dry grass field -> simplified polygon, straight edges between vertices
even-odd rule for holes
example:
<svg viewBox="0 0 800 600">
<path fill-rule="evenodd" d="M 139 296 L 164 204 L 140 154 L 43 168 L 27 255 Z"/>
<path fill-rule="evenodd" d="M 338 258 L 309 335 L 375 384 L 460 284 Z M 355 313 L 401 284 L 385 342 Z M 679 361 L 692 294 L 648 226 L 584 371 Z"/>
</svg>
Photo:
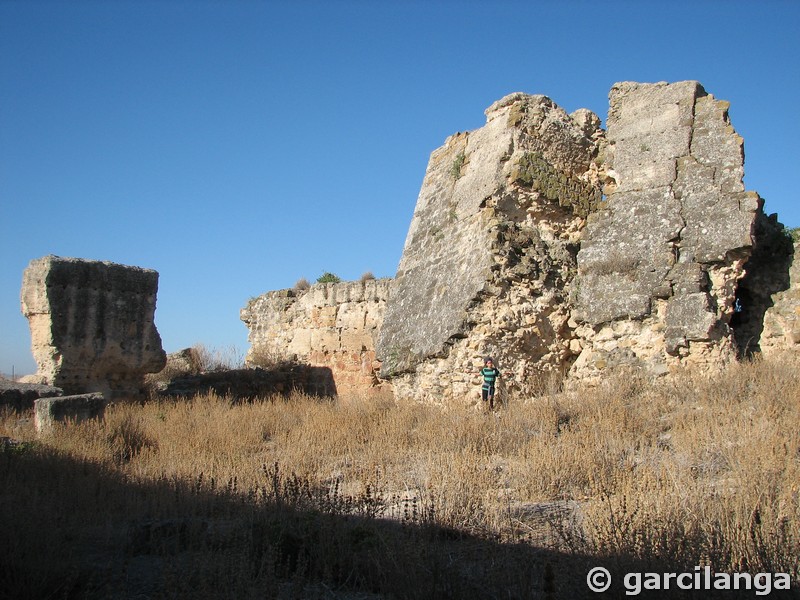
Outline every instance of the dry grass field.
<svg viewBox="0 0 800 600">
<path fill-rule="evenodd" d="M 393 402 L 392 398 L 322 400 L 298 395 L 238 405 L 216 396 L 109 406 L 105 421 L 63 426 L 47 437 L 36 438 L 30 420 L 7 412 L 0 421 L 0 434 L 22 442 L 3 446 L 0 455 L 0 598 L 553 598 L 598 597 L 586 588 L 586 572 L 596 564 L 609 568 L 617 597 L 625 597 L 621 576 L 632 571 L 683 572 L 708 564 L 716 572 L 788 573 L 796 586 L 800 578 L 800 359 L 788 356 L 729 366 L 720 373 L 695 372 L 654 380 L 632 373 L 614 373 L 595 387 L 553 391 L 534 398 L 514 398 L 496 413 Z M 754 597 L 754 592 L 677 591 L 671 598 Z"/>
</svg>

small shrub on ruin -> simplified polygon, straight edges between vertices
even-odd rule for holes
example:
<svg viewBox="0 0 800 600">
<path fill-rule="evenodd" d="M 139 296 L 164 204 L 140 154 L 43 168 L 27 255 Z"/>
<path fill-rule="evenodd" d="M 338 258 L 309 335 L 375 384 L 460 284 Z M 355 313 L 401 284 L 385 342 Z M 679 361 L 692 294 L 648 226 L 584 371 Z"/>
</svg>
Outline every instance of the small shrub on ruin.
<svg viewBox="0 0 800 600">
<path fill-rule="evenodd" d="M 299 291 L 307 291 L 310 287 L 310 282 L 304 277 L 302 277 L 296 281 L 293 287 L 294 290 Z"/>
<path fill-rule="evenodd" d="M 361 275 L 360 281 L 364 282 L 366 281 L 375 280 L 376 278 L 372 272 L 371 271 L 367 271 Z"/>
<path fill-rule="evenodd" d="M 333 273 L 329 272 L 325 272 L 317 279 L 317 283 L 338 283 L 342 281 L 340 277 L 339 277 Z"/>
<path fill-rule="evenodd" d="M 464 152 L 460 152 L 455 158 L 450 171 L 451 176 L 455 181 L 461 177 L 463 167 L 466 161 L 466 156 Z"/>
</svg>

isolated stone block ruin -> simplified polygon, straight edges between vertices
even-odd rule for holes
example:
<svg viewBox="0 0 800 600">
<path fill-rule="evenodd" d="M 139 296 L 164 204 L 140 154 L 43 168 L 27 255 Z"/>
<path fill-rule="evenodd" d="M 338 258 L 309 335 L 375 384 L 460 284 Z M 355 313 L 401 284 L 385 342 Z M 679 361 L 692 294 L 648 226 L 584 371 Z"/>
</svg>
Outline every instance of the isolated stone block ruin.
<svg viewBox="0 0 800 600">
<path fill-rule="evenodd" d="M 48 256 L 32 261 L 24 272 L 21 296 L 22 312 L 28 318 L 32 340 L 32 352 L 38 366 L 37 376 L 42 382 L 61 388 L 66 394 L 101 393 L 108 399 L 140 395 L 143 391 L 143 375 L 162 370 L 166 359 L 154 321 L 158 280 L 158 273 L 151 270 L 105 262 Z"/>
<path fill-rule="evenodd" d="M 335 380 L 342 370 L 333 356 L 361 355 L 367 347 L 380 366 L 379 381 L 390 381 L 397 396 L 445 402 L 460 398 L 474 401 L 475 378 L 465 372 L 478 370 L 485 356 L 492 356 L 504 372 L 512 371 L 511 386 L 528 394 L 542 388 L 550 377 L 592 378 L 611 367 L 625 365 L 660 374 L 688 365 L 718 365 L 737 356 L 800 345 L 797 263 L 792 242 L 775 216 L 764 215 L 762 198 L 743 188 L 744 143 L 729 121 L 728 103 L 714 98 L 695 81 L 668 84 L 619 83 L 612 87 L 606 132 L 597 116 L 583 108 L 569 115 L 547 97 L 513 93 L 488 107 L 485 127 L 452 136 L 431 155 L 395 278 L 387 284 L 368 328 L 352 339 L 337 330 L 335 314 L 349 301 L 321 288 L 305 299 L 292 291 L 272 292 L 249 304 L 242 314 L 251 331 L 252 352 L 261 346 L 332 366 Z"/>
</svg>

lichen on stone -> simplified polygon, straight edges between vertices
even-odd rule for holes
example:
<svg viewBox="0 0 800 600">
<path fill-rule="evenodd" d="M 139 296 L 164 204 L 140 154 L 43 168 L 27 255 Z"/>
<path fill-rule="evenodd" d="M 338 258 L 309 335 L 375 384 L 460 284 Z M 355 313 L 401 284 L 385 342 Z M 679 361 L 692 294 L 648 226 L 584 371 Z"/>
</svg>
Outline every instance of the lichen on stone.
<svg viewBox="0 0 800 600">
<path fill-rule="evenodd" d="M 517 184 L 539 193 L 546 198 L 558 202 L 559 206 L 569 208 L 578 216 L 585 217 L 596 209 L 597 205 L 602 201 L 602 191 L 578 178 L 557 170 L 540 154 L 536 152 L 525 152 L 516 162 L 511 173 L 512 180 Z"/>
</svg>

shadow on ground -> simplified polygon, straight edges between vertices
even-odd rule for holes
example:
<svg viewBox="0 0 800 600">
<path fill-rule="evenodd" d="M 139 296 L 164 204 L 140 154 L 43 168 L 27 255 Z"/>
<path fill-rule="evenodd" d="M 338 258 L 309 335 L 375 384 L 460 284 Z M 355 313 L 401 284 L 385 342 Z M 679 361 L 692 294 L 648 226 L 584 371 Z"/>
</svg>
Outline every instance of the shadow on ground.
<svg viewBox="0 0 800 600">
<path fill-rule="evenodd" d="M 271 369 L 263 369 L 259 368 L 223 370 L 194 374 L 182 374 L 170 379 L 155 387 L 153 395 L 164 398 L 191 397 L 200 394 L 214 393 L 222 397 L 229 397 L 235 401 L 249 401 L 278 394 L 288 395 L 292 393 L 299 392 L 313 397 L 328 398 L 336 396 L 337 390 L 331 368 L 290 363 Z"/>
<path fill-rule="evenodd" d="M 597 557 L 563 553 L 522 544 L 504 544 L 434 525 L 424 507 L 410 506 L 408 518 L 401 522 L 375 519 L 376 507 L 368 495 L 355 499 L 311 487 L 309 483 L 268 464 L 263 467 L 263 483 L 252 490 L 238 490 L 236 480 L 218 482 L 198 476 L 193 482 L 166 477 L 147 483 L 130 481 L 112 466 L 66 457 L 41 444 L 2 447 L 0 463 L 0 597 L 5 599 L 80 598 L 92 599 L 203 598 L 492 599 L 629 597 L 621 584 L 624 572 L 686 570 L 665 560 L 656 565 L 645 565 L 625 556 Z M 604 595 L 593 594 L 586 586 L 586 575 L 593 566 L 606 566 L 617 583 Z M 647 597 L 718 598 L 754 597 L 754 592 L 705 591 L 643 596 Z"/>
</svg>

